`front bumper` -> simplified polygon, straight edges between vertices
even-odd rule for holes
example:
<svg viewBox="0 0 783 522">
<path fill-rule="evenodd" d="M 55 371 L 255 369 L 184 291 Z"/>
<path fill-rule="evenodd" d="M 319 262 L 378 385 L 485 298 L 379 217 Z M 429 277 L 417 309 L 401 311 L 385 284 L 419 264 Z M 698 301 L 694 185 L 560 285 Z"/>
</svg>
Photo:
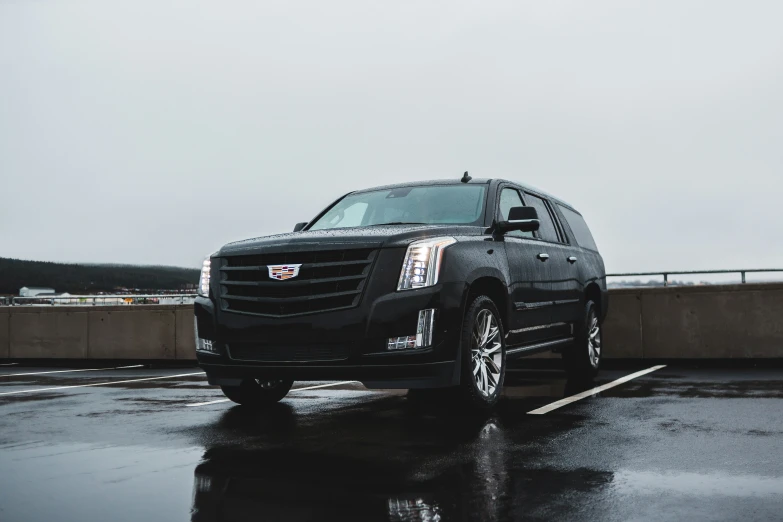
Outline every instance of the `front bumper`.
<svg viewBox="0 0 783 522">
<path fill-rule="evenodd" d="M 218 309 L 212 299 L 199 297 L 194 305 L 199 337 L 212 341 L 216 354 L 197 352 L 198 364 L 206 371 L 210 384 L 235 385 L 245 378 L 309 380 L 357 380 L 372 388 L 422 388 L 452 386 L 459 383 L 459 340 L 465 284 L 447 283 L 423 289 L 376 294 L 369 288 L 358 308 L 290 317 L 266 317 L 235 313 Z M 436 309 L 432 344 L 426 347 L 395 351 L 387 350 L 387 339 L 416 334 L 419 310 Z M 258 346 L 263 353 L 275 353 L 274 360 L 258 360 L 245 349 L 240 361 L 236 348 L 232 355 L 232 346 Z M 328 360 L 296 360 L 296 353 L 331 353 L 336 346 L 341 356 Z"/>
</svg>

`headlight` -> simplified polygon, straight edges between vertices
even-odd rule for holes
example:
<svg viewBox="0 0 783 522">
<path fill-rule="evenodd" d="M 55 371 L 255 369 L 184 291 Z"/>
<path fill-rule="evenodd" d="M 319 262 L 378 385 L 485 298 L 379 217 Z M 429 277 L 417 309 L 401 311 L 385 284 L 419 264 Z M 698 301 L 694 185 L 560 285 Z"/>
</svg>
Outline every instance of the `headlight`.
<svg viewBox="0 0 783 522">
<path fill-rule="evenodd" d="M 211 257 L 207 257 L 203 262 L 201 270 L 199 285 L 198 290 L 198 294 L 203 297 L 209 297 L 210 279 L 211 261 Z"/>
<path fill-rule="evenodd" d="M 402 268 L 398 284 L 398 290 L 422 288 L 435 285 L 438 281 L 441 262 L 444 249 L 457 242 L 453 237 L 441 237 L 413 242 L 408 247 Z"/>
</svg>

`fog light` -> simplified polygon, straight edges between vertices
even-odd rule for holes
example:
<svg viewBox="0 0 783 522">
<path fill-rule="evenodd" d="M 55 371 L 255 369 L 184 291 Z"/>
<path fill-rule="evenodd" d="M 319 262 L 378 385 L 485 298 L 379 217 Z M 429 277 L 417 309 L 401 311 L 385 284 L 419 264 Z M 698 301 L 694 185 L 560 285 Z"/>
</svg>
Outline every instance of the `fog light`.
<svg viewBox="0 0 783 522">
<path fill-rule="evenodd" d="M 197 320 L 194 320 L 194 329 L 196 349 L 197 352 L 204 352 L 214 354 L 218 353 L 217 347 L 215 345 L 212 340 L 204 339 L 199 337 Z"/>
<path fill-rule="evenodd" d="M 412 348 L 416 348 L 417 336 L 407 336 L 405 337 L 394 337 L 388 339 L 387 350 L 398 350 Z"/>
<path fill-rule="evenodd" d="M 218 352 L 214 347 L 214 344 L 212 340 L 197 338 L 196 343 L 196 350 L 201 352 L 205 352 L 215 354 Z"/>
<path fill-rule="evenodd" d="M 400 350 L 427 347 L 432 345 L 432 341 L 434 326 L 435 309 L 426 309 L 419 312 L 416 335 L 389 338 L 387 342 L 387 350 Z"/>
</svg>

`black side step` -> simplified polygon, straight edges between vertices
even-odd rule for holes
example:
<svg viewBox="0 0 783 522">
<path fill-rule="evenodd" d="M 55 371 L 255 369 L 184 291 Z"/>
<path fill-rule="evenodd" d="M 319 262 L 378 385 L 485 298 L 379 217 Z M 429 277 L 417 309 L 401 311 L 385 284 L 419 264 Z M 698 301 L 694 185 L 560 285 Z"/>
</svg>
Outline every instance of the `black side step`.
<svg viewBox="0 0 783 522">
<path fill-rule="evenodd" d="M 569 338 L 558 339 L 527 345 L 511 348 L 506 350 L 506 356 L 519 357 L 547 351 L 556 351 L 556 349 L 562 346 L 574 342 L 574 337 L 567 337 Z"/>
</svg>

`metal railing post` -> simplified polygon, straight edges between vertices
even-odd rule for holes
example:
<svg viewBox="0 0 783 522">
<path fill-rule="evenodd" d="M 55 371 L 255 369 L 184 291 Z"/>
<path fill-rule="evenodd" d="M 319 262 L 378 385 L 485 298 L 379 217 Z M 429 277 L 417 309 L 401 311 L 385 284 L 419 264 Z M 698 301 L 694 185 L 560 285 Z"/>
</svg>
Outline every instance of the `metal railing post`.
<svg viewBox="0 0 783 522">
<path fill-rule="evenodd" d="M 741 278 L 742 284 L 745 284 L 746 282 L 746 273 L 747 272 L 743 271 L 741 273 Z"/>
<path fill-rule="evenodd" d="M 668 274 L 666 273 L 663 274 L 664 280 L 664 285 L 665 287 L 668 286 Z"/>
</svg>

